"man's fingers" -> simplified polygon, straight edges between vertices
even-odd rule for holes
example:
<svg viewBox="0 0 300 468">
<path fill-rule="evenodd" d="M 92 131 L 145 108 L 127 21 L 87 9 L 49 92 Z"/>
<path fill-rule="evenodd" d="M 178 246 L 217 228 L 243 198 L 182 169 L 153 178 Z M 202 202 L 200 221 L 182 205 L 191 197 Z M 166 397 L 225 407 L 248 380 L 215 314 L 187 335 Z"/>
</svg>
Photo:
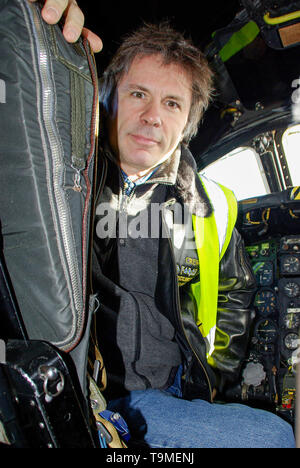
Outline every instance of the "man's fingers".
<svg viewBox="0 0 300 468">
<path fill-rule="evenodd" d="M 87 28 L 83 28 L 82 33 L 83 36 L 88 39 L 89 42 L 94 53 L 100 52 L 102 50 L 103 46 L 103 44 L 101 38 L 88 29 Z"/>
<path fill-rule="evenodd" d="M 50 24 L 54 24 L 58 22 L 64 13 L 69 4 L 69 0 L 46 0 L 44 6 L 42 10 L 42 14 L 43 18 L 46 22 Z M 28 1 L 34 2 L 37 0 L 30 0 Z"/>
<path fill-rule="evenodd" d="M 69 1 L 69 5 L 66 12 L 65 23 L 63 30 L 64 36 L 68 42 L 75 42 L 80 36 L 83 29 L 84 21 L 84 16 L 81 10 L 75 1 Z"/>
<path fill-rule="evenodd" d="M 78 6 L 76 0 L 45 0 L 45 4 L 42 10 L 42 18 L 49 24 L 56 24 L 61 18 L 63 15 L 65 18 L 65 22 L 63 30 L 63 33 L 66 40 L 71 43 L 77 41 L 81 34 L 89 40 L 91 47 L 94 52 L 101 52 L 103 45 L 101 38 L 88 29 L 83 27 L 84 23 L 84 14 Z M 37 0 L 28 0 L 34 2 Z"/>
</svg>

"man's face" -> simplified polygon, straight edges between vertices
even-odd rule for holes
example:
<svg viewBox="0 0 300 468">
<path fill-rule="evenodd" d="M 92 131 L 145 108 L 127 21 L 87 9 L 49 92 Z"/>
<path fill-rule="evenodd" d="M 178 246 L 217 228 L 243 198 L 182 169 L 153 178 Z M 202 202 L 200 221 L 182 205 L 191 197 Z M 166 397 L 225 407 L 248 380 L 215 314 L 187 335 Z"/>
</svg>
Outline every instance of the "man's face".
<svg viewBox="0 0 300 468">
<path fill-rule="evenodd" d="M 190 76 L 181 66 L 173 63 L 167 65 L 163 64 L 159 54 L 142 57 L 135 57 L 128 72 L 121 77 L 116 92 L 113 115 L 110 119 L 109 130 L 110 143 L 119 160 L 120 166 L 128 175 L 132 175 L 145 172 L 168 158 L 174 151 L 183 137 L 183 133 L 188 119 L 192 97 Z"/>
</svg>

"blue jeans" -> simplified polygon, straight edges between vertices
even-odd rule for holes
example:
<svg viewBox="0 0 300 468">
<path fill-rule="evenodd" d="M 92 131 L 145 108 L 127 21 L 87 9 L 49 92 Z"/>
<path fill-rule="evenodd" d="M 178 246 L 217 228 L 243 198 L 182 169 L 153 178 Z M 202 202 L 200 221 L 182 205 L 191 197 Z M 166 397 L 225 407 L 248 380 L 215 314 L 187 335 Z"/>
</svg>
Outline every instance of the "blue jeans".
<svg viewBox="0 0 300 468">
<path fill-rule="evenodd" d="M 108 409 L 120 413 L 126 421 L 134 439 L 143 440 L 149 447 L 156 448 L 295 448 L 295 441 L 292 426 L 274 414 L 264 410 L 256 409 L 240 404 L 228 404 L 210 403 L 197 399 L 190 401 L 182 399 L 178 376 L 173 385 L 166 390 L 149 389 L 144 391 L 132 391 L 128 396 L 112 401 L 108 405 Z"/>
</svg>

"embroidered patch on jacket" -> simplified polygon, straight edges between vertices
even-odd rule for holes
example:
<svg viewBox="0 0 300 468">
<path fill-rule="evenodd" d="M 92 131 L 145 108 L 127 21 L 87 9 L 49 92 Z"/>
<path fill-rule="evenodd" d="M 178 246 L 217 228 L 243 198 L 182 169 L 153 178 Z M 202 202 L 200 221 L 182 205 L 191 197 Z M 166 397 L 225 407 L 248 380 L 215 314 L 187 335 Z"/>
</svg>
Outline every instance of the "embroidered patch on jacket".
<svg viewBox="0 0 300 468">
<path fill-rule="evenodd" d="M 199 271 L 199 260 L 195 258 L 189 257 L 185 257 L 185 261 L 183 265 L 178 264 L 176 265 L 177 271 L 178 282 L 179 286 L 182 286 L 188 282 L 195 278 Z"/>
</svg>

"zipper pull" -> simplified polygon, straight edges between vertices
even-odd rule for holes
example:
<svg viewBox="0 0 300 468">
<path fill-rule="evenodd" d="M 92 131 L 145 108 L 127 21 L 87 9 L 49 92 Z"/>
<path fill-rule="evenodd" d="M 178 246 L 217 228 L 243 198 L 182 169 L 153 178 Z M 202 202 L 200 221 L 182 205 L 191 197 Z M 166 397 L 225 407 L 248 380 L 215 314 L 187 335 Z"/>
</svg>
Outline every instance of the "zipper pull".
<svg viewBox="0 0 300 468">
<path fill-rule="evenodd" d="M 77 192 L 81 192 L 82 191 L 81 182 L 81 171 L 77 169 L 75 169 L 74 182 L 74 187 L 73 185 L 72 189 Z"/>
</svg>

